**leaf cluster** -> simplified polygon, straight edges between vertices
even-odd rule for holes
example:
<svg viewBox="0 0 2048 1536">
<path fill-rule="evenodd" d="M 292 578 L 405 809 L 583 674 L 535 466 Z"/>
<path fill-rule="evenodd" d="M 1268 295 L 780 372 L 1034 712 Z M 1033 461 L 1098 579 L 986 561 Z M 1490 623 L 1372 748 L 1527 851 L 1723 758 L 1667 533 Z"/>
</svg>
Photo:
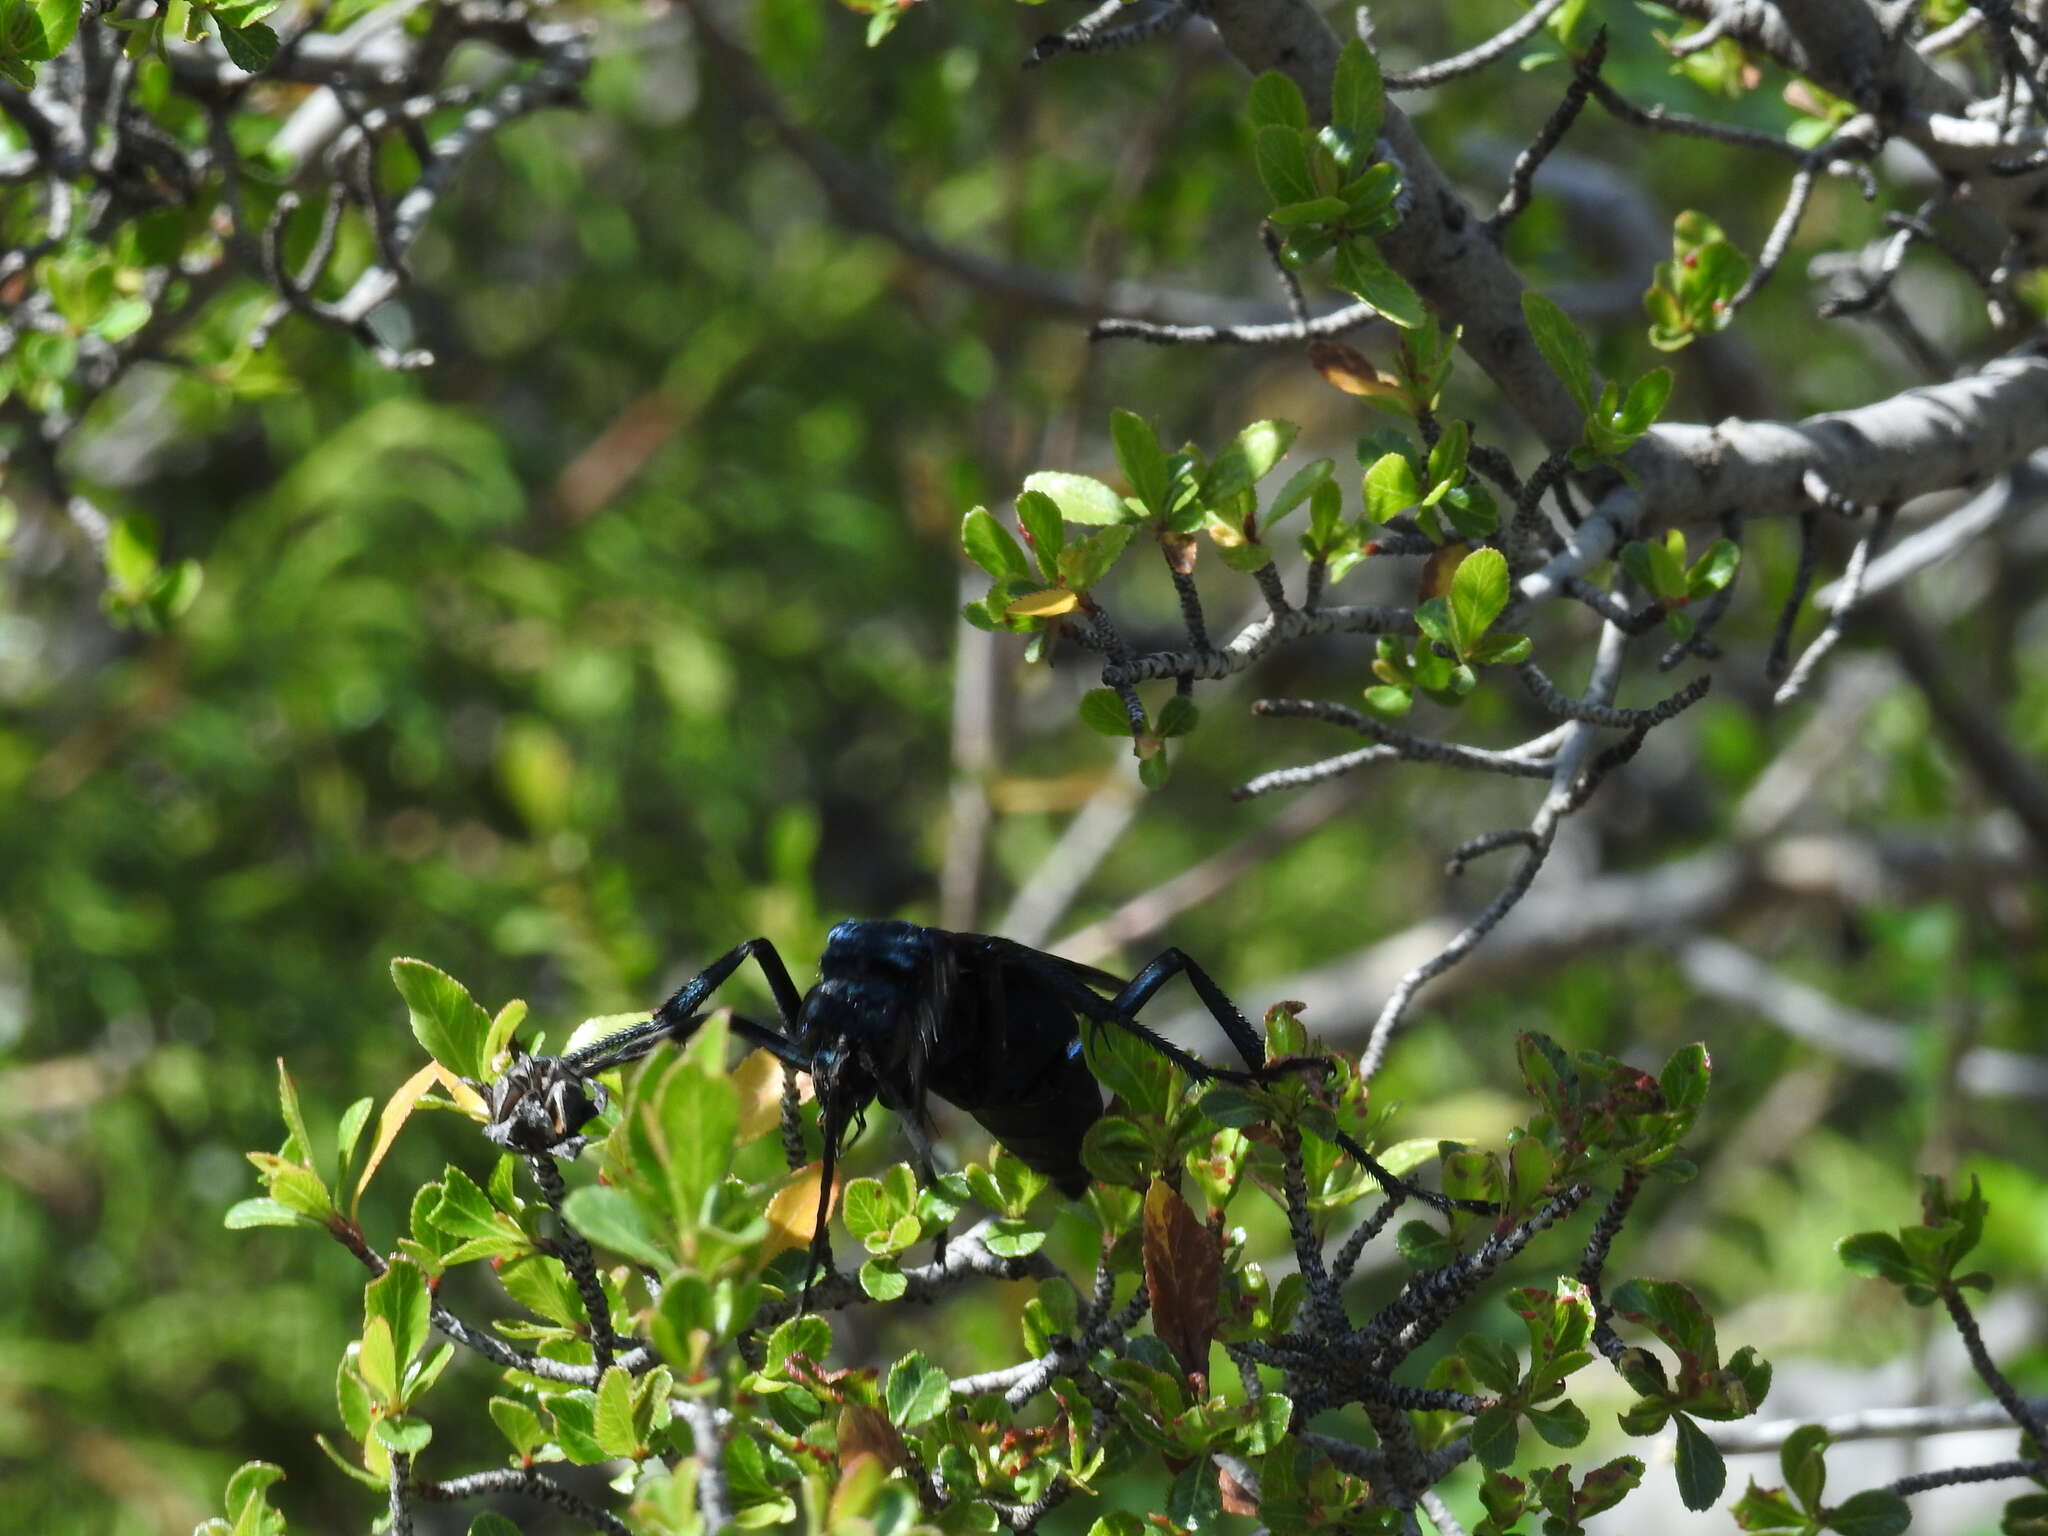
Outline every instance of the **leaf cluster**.
<svg viewBox="0 0 2048 1536">
<path fill-rule="evenodd" d="M 1267 72 L 1254 81 L 1249 106 L 1258 174 L 1273 204 L 1267 220 L 1283 232 L 1282 259 L 1291 267 L 1303 267 L 1334 251 L 1334 280 L 1401 328 L 1419 326 L 1425 318 L 1421 302 L 1407 282 L 1383 259 L 1372 239 L 1398 224 L 1399 173 L 1389 161 L 1375 159 L 1385 96 L 1377 61 L 1369 48 L 1355 39 L 1345 45 L 1334 72 L 1329 123 L 1314 127 L 1299 87 L 1283 73 Z"/>
</svg>

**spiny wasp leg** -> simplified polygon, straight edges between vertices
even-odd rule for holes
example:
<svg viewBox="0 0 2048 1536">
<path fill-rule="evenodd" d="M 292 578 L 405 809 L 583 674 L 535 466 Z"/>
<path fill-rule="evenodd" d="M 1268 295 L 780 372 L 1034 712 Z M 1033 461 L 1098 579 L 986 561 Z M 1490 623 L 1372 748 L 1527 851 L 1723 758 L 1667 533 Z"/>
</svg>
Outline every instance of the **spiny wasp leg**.
<svg viewBox="0 0 2048 1536">
<path fill-rule="evenodd" d="M 1267 1063 L 1262 1040 L 1248 1020 L 1207 972 L 1181 950 L 1173 947 L 1155 958 L 1112 1000 L 1105 1002 L 1077 982 L 1063 988 L 1078 1010 L 1095 1022 L 1114 1025 L 1142 1039 L 1197 1080 L 1215 1079 L 1236 1083 L 1261 1083 L 1302 1069 L 1301 1061 Z M 1174 975 L 1185 973 L 1203 1005 L 1228 1036 L 1248 1069 L 1242 1072 L 1210 1067 L 1133 1017 Z M 1347 1134 L 1335 1130 L 1333 1138 L 1392 1198 L 1414 1198 L 1442 1212 L 1455 1210 L 1485 1215 L 1499 1214 L 1492 1203 L 1448 1197 L 1399 1178 Z M 1049 980 L 1062 979 L 1048 971 Z"/>
<path fill-rule="evenodd" d="M 769 939 L 758 937 L 737 945 L 684 985 L 645 1022 L 609 1036 L 564 1058 L 577 1071 L 603 1070 L 639 1058 L 663 1040 L 686 1041 L 708 1016 L 697 1010 L 750 956 L 755 958 L 769 986 L 784 1030 L 783 1034 L 749 1023 L 743 1031 L 736 1021 L 735 1028 L 743 1037 L 798 1067 L 807 1066 L 807 1059 L 799 1055 L 792 1039 L 802 1000 L 782 959 Z"/>
</svg>

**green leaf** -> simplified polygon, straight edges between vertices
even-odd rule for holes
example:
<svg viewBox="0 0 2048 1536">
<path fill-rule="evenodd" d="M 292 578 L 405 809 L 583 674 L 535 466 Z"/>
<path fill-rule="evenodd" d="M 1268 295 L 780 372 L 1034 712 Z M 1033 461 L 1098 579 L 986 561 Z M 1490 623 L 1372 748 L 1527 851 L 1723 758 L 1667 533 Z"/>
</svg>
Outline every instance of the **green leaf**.
<svg viewBox="0 0 2048 1536">
<path fill-rule="evenodd" d="M 1267 215 L 1269 222 L 1277 226 L 1292 227 L 1335 222 L 1344 218 L 1350 211 L 1348 203 L 1337 197 L 1319 197 L 1300 202 L 1277 205 Z"/>
<path fill-rule="evenodd" d="M 1470 1432 L 1473 1452 L 1484 1467 L 1499 1469 L 1509 1466 L 1514 1460 L 1518 1439 L 1517 1415 L 1511 1407 L 1497 1406 L 1480 1413 L 1474 1420 Z"/>
<path fill-rule="evenodd" d="M 866 1294 L 875 1300 L 887 1302 L 899 1299 L 907 1290 L 907 1279 L 895 1261 L 889 1258 L 876 1258 L 865 1261 L 858 1273 L 858 1280 Z"/>
<path fill-rule="evenodd" d="M 81 7 L 70 0 L 16 0 L 0 7 L 0 52 L 10 60 L 41 62 L 55 58 L 68 45 L 79 24 Z M 26 89 L 33 85 L 34 71 L 26 70 L 27 80 L 16 78 Z"/>
<path fill-rule="evenodd" d="M 1456 418 L 1445 426 L 1429 456 L 1428 465 L 1429 479 L 1432 487 L 1455 485 L 1464 478 L 1471 437 L 1470 423 Z"/>
<path fill-rule="evenodd" d="M 1687 1414 L 1674 1414 L 1673 1418 L 1677 1432 L 1676 1475 L 1682 1501 L 1690 1510 L 1703 1511 L 1712 1507 L 1726 1486 L 1726 1467 L 1721 1452 Z"/>
<path fill-rule="evenodd" d="M 1442 492 L 1438 508 L 1459 535 L 1470 541 L 1477 542 L 1491 537 L 1498 528 L 1498 512 L 1491 495 L 1484 487 L 1468 478 L 1465 482 Z"/>
<path fill-rule="evenodd" d="M 1911 1523 L 1910 1509 L 1903 1497 L 1887 1489 L 1870 1489 L 1858 1493 L 1828 1512 L 1826 1527 L 1845 1536 L 1899 1536 Z"/>
<path fill-rule="evenodd" d="M 382 1319 L 389 1327 L 396 1366 L 402 1369 L 423 1346 L 429 1335 L 431 1301 L 425 1274 L 415 1263 L 404 1258 L 392 1262 L 383 1276 L 370 1282 L 365 1289 L 366 1319 Z"/>
<path fill-rule="evenodd" d="M 1405 686 L 1381 684 L 1364 689 L 1364 700 L 1371 713 L 1386 719 L 1397 719 L 1409 713 L 1413 702 L 1413 691 Z"/>
<path fill-rule="evenodd" d="M 789 1360 L 799 1356 L 814 1363 L 822 1363 L 828 1359 L 832 1344 L 832 1329 L 825 1319 L 814 1316 L 801 1316 L 781 1323 L 770 1335 L 764 1356 L 764 1371 L 770 1376 L 781 1376 L 787 1373 Z"/>
<path fill-rule="evenodd" d="M 116 299 L 92 320 L 90 327 L 93 333 L 110 342 L 118 342 L 132 335 L 146 324 L 152 313 L 149 303 L 141 298 L 131 296 Z"/>
<path fill-rule="evenodd" d="M 391 962 L 391 976 L 408 1008 L 412 1030 L 421 1044 L 439 1064 L 459 1076 L 474 1079 L 483 1076 L 482 1048 L 492 1021 L 463 985 L 428 962 L 402 957 Z"/>
<path fill-rule="evenodd" d="M 896 1362 L 887 1376 L 883 1396 L 884 1404 L 890 1420 L 900 1428 L 914 1428 L 935 1418 L 951 1405 L 951 1393 L 946 1373 L 927 1359 L 922 1352 L 914 1351 Z"/>
<path fill-rule="evenodd" d="M 298 1226 L 325 1229 L 325 1222 L 274 1199 L 258 1197 L 242 1200 L 231 1206 L 224 1218 L 224 1226 L 232 1231 L 264 1226 Z"/>
<path fill-rule="evenodd" d="M 389 1450 L 408 1455 L 416 1455 L 425 1450 L 433 1438 L 432 1426 L 426 1420 L 402 1415 L 379 1417 L 373 1424 L 373 1431 L 378 1441 Z"/>
<path fill-rule="evenodd" d="M 1377 459 L 1367 470 L 1364 479 L 1365 514 L 1372 522 L 1384 524 L 1415 507 L 1421 500 L 1422 490 L 1412 462 L 1403 452 L 1389 452 Z"/>
<path fill-rule="evenodd" d="M 1547 1406 L 1525 1405 L 1522 1412 L 1542 1439 L 1552 1446 L 1567 1448 L 1583 1443 L 1589 1431 L 1589 1422 L 1584 1412 L 1567 1399 Z"/>
<path fill-rule="evenodd" d="M 1999 1529 L 2002 1536 L 2048 1536 L 2048 1494 L 2032 1493 L 2010 1500 L 2002 1513 Z"/>
<path fill-rule="evenodd" d="M 1646 1325 L 1679 1355 L 1684 1369 L 1712 1368 L 1719 1360 L 1713 1321 L 1688 1287 L 1678 1282 L 1634 1278 L 1615 1289 L 1610 1300 L 1615 1311 L 1628 1320 Z"/>
<path fill-rule="evenodd" d="M 1097 584 L 1109 571 L 1130 540 L 1133 530 L 1128 526 L 1101 528 L 1066 545 L 1059 554 L 1058 569 L 1062 583 L 1074 592 L 1085 591 Z"/>
<path fill-rule="evenodd" d="M 1369 155 L 1380 133 L 1384 102 L 1382 75 L 1371 49 L 1355 37 L 1345 44 L 1332 79 L 1331 125 L 1350 138 L 1359 155 Z"/>
<path fill-rule="evenodd" d="M 1781 1469 L 1789 1489 L 1803 1509 L 1815 1512 L 1820 1511 L 1826 1476 L 1824 1454 L 1832 1439 L 1827 1430 L 1818 1425 L 1809 1424 L 1798 1427 L 1787 1437 L 1780 1450 Z"/>
<path fill-rule="evenodd" d="M 543 1401 L 554 1421 L 555 1439 L 569 1459 L 578 1465 L 593 1465 L 612 1459 L 595 1440 L 594 1427 L 595 1396 L 588 1389 L 551 1395 Z"/>
<path fill-rule="evenodd" d="M 1137 1124 L 1122 1115 L 1105 1115 L 1091 1124 L 1083 1138 L 1081 1152 L 1082 1164 L 1094 1177 L 1111 1184 L 1129 1187 L 1144 1184 L 1151 1174 L 1153 1153 L 1151 1143 Z"/>
<path fill-rule="evenodd" d="M 1372 307 L 1393 324 L 1405 328 L 1420 327 L 1426 318 L 1421 302 L 1410 285 L 1388 265 L 1370 239 L 1355 236 L 1344 241 L 1338 248 L 1332 273 L 1338 284 Z"/>
<path fill-rule="evenodd" d="M 564 1203 L 564 1218 L 591 1243 L 612 1253 L 665 1272 L 674 1266 L 676 1256 L 668 1251 L 638 1202 L 621 1188 L 593 1185 L 572 1190 Z"/>
<path fill-rule="evenodd" d="M 521 1529 L 507 1517 L 494 1511 L 486 1511 L 474 1517 L 467 1531 L 467 1536 L 522 1536 Z"/>
<path fill-rule="evenodd" d="M 1198 724 L 1200 711 L 1191 699 L 1176 695 L 1168 700 L 1161 710 L 1156 732 L 1162 739 L 1171 739 L 1191 734 Z"/>
<path fill-rule="evenodd" d="M 1539 350 L 1586 416 L 1592 417 L 1595 405 L 1594 377 L 1591 353 L 1584 337 L 1559 305 L 1536 291 L 1528 290 L 1522 296 L 1523 313 Z"/>
<path fill-rule="evenodd" d="M 1260 178 L 1276 207 L 1311 202 L 1320 196 L 1310 173 L 1306 133 L 1294 127 L 1270 125 L 1258 129 L 1254 141 L 1255 161 Z"/>
<path fill-rule="evenodd" d="M 245 1155 L 263 1176 L 271 1197 L 286 1206 L 324 1223 L 336 1213 L 326 1184 L 309 1168 L 275 1154 L 251 1152 Z M 287 1146 L 294 1138 L 287 1137 Z"/>
<path fill-rule="evenodd" d="M 1004 1258 L 1023 1258 L 1042 1247 L 1047 1235 L 1044 1231 L 1031 1224 L 1027 1217 L 1000 1217 L 984 1229 L 984 1243 L 991 1253 Z"/>
<path fill-rule="evenodd" d="M 1396 1248 L 1406 1262 L 1419 1269 L 1439 1268 L 1457 1258 L 1457 1250 L 1447 1237 L 1426 1221 L 1413 1220 L 1403 1224 L 1396 1233 Z"/>
<path fill-rule="evenodd" d="M 1507 561 L 1497 549 L 1483 548 L 1472 551 L 1456 567 L 1449 599 L 1454 649 L 1464 658 L 1504 609 L 1509 599 L 1510 582 Z"/>
<path fill-rule="evenodd" d="M 1895 1285 L 1906 1285 L 1920 1282 L 1926 1277 L 1909 1259 L 1903 1246 L 1893 1234 L 1882 1232 L 1865 1232 L 1843 1238 L 1836 1243 L 1837 1257 L 1850 1272 L 1873 1278 L 1882 1278 Z"/>
<path fill-rule="evenodd" d="M 518 1400 L 493 1396 L 488 1403 L 489 1416 L 521 1459 L 529 1459 L 546 1442 L 547 1434 L 538 1415 L 531 1406 Z"/>
<path fill-rule="evenodd" d="M 114 590 L 137 598 L 157 571 L 158 534 L 154 520 L 140 514 L 118 517 L 109 530 L 103 553 L 108 578 Z"/>
<path fill-rule="evenodd" d="M 279 40 L 275 32 L 266 24 L 256 23 L 243 27 L 231 26 L 217 15 L 211 19 L 232 64 L 248 73 L 258 72 L 268 65 L 277 52 Z"/>
<path fill-rule="evenodd" d="M 382 1403 L 394 1404 L 398 1401 L 399 1383 L 399 1365 L 395 1352 L 392 1329 L 387 1318 L 380 1315 L 367 1319 L 356 1359 L 356 1367 L 363 1381 Z"/>
<path fill-rule="evenodd" d="M 1137 498 L 1154 518 L 1162 518 L 1168 514 L 1171 479 L 1165 455 L 1152 424 L 1129 410 L 1117 409 L 1111 413 L 1111 431 L 1119 466 Z"/>
<path fill-rule="evenodd" d="M 1448 598 L 1436 597 L 1418 605 L 1414 617 L 1418 629 L 1426 639 L 1433 643 L 1455 650 L 1456 633 Z M 1428 658 L 1418 656 L 1418 678 L 1421 678 L 1420 663 Z"/>
<path fill-rule="evenodd" d="M 633 1413 L 632 1376 L 622 1367 L 615 1365 L 606 1370 L 599 1383 L 593 1412 L 592 1433 L 599 1446 L 611 1457 L 631 1457 L 639 1447 Z"/>
<path fill-rule="evenodd" d="M 507 1233 L 508 1218 L 498 1211 L 483 1191 L 458 1167 L 447 1165 L 440 1187 L 440 1200 L 429 1212 L 428 1220 L 443 1232 L 462 1238 L 492 1238 L 508 1236 L 523 1239 L 516 1231 Z"/>
<path fill-rule="evenodd" d="M 1023 490 L 1048 496 L 1057 506 L 1065 523 L 1107 526 L 1134 522 L 1138 517 L 1111 487 L 1096 479 L 1080 474 L 1049 470 L 1036 472 L 1026 477 Z"/>
<path fill-rule="evenodd" d="M 1807 1536 L 1815 1527 L 1786 1496 L 1782 1490 L 1761 1488 L 1752 1481 L 1743 1497 L 1730 1506 L 1729 1512 L 1740 1530 L 1757 1533 L 1795 1533 L 1799 1536 Z"/>
<path fill-rule="evenodd" d="M 1248 103 L 1248 114 L 1255 127 L 1280 126 L 1306 131 L 1309 125 L 1309 117 L 1304 96 L 1290 77 L 1277 71 L 1266 71 L 1253 80 Z"/>
<path fill-rule="evenodd" d="M 1475 665 L 1516 664 L 1528 659 L 1533 650 L 1532 638 L 1525 634 L 1498 633 L 1484 636 L 1467 655 L 1466 660 Z"/>
<path fill-rule="evenodd" d="M 1674 378 L 1671 369 L 1660 367 L 1643 374 L 1630 389 L 1621 413 L 1620 428 L 1631 435 L 1640 435 L 1655 423 L 1667 402 L 1673 387 Z"/>
<path fill-rule="evenodd" d="M 722 1052 L 725 1032 L 720 1022 L 703 1027 L 692 1042 L 689 1055 L 673 1060 L 655 1081 L 648 1081 L 656 1067 L 646 1068 L 628 1128 L 633 1161 L 665 1198 L 669 1217 L 680 1229 L 693 1230 L 702 1222 L 706 1195 L 727 1175 L 735 1150 L 740 1116 L 737 1090 L 721 1068 L 715 1076 L 696 1059 L 700 1054 L 716 1061 L 715 1051 Z"/>
<path fill-rule="evenodd" d="M 1695 600 L 1723 589 L 1732 581 L 1740 566 L 1741 550 L 1733 541 L 1724 538 L 1714 542 L 1688 572 L 1687 581 L 1688 595 Z"/>
<path fill-rule="evenodd" d="M 1457 1351 L 1479 1383 L 1497 1395 L 1505 1395 L 1513 1392 L 1521 1380 L 1520 1368 L 1514 1350 L 1487 1335 L 1468 1333 L 1460 1340 Z"/>
<path fill-rule="evenodd" d="M 1708 1087 L 1711 1068 L 1710 1060 L 1703 1044 L 1693 1043 L 1682 1047 L 1671 1056 L 1660 1073 L 1659 1087 L 1669 1109 L 1675 1112 L 1695 1112 L 1704 1100 Z"/>
<path fill-rule="evenodd" d="M 1261 532 L 1268 537 L 1281 520 L 1317 495 L 1329 481 L 1335 467 L 1334 460 L 1323 458 L 1314 460 L 1297 471 L 1281 487 L 1260 520 Z M 1336 494 L 1333 485 L 1330 493 Z"/>
<path fill-rule="evenodd" d="M 1215 508 L 1250 489 L 1276 466 L 1292 443 L 1299 429 L 1291 422 L 1261 419 L 1245 426 L 1216 457 L 1203 480 L 1201 495 L 1205 504 Z"/>
<path fill-rule="evenodd" d="M 362 1133 L 375 1106 L 373 1098 L 363 1097 L 353 1102 L 344 1112 L 339 1121 L 337 1138 L 338 1144 L 336 1162 L 336 1188 L 346 1187 L 354 1162 L 354 1155 Z"/>
<path fill-rule="evenodd" d="M 1016 499 L 1017 518 L 1028 537 L 1041 572 L 1048 583 L 1056 583 L 1058 556 L 1065 540 L 1063 512 L 1057 501 L 1045 492 L 1026 489 Z"/>
<path fill-rule="evenodd" d="M 1085 692 L 1080 699 L 1079 716 L 1083 724 L 1093 731 L 1107 736 L 1128 738 L 1132 732 L 1132 724 L 1121 696 L 1114 689 L 1100 688 Z"/>
<path fill-rule="evenodd" d="M 1009 574 L 1027 578 L 1030 574 L 1029 562 L 1014 538 L 985 507 L 975 507 L 962 518 L 961 541 L 964 552 L 994 580 Z"/>
<path fill-rule="evenodd" d="M 1375 233 L 1393 226 L 1392 205 L 1400 189 L 1399 172 L 1393 164 L 1380 160 L 1340 188 L 1338 195 L 1347 203 L 1352 221 L 1374 225 L 1366 233 Z"/>
</svg>

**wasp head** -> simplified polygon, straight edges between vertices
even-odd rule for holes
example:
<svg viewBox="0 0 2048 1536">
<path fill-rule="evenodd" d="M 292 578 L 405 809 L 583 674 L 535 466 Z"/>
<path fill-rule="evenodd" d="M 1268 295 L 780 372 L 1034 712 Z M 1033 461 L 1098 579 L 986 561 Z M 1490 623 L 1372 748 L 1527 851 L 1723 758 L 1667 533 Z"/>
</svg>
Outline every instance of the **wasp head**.
<svg viewBox="0 0 2048 1536">
<path fill-rule="evenodd" d="M 514 1061 L 502 1076 L 481 1089 L 489 1114 L 483 1133 L 493 1142 L 515 1152 L 574 1158 L 587 1142 L 578 1132 L 608 1106 L 608 1094 L 601 1083 L 586 1077 L 558 1057 L 530 1055 L 514 1043 Z"/>
</svg>

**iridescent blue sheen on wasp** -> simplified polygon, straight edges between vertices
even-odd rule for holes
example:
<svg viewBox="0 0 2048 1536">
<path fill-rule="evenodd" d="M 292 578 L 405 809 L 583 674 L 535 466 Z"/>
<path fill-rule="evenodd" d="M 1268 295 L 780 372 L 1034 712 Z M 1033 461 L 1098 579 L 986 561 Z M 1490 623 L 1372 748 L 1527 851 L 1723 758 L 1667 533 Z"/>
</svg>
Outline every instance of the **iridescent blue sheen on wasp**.
<svg viewBox="0 0 2048 1536">
<path fill-rule="evenodd" d="M 1319 1065 L 1312 1060 L 1268 1065 L 1259 1034 L 1205 971 L 1176 948 L 1163 952 L 1130 981 L 1000 937 L 947 931 L 894 920 L 848 920 L 829 933 L 816 984 L 800 995 L 774 945 L 760 937 L 738 945 L 677 991 L 650 1019 L 562 1057 L 523 1057 L 488 1090 L 488 1137 L 509 1149 L 570 1156 L 582 1146 L 581 1129 L 606 1106 L 596 1073 L 641 1058 L 664 1040 L 686 1040 L 707 1017 L 702 1007 L 749 956 L 756 960 L 776 1004 L 781 1030 L 735 1016 L 731 1032 L 812 1078 L 820 1110 L 824 1188 L 831 1189 L 841 1145 L 868 1106 L 876 1101 L 900 1114 L 925 1179 L 935 1177 L 924 1105 L 934 1094 L 970 1114 L 1005 1148 L 1073 1198 L 1090 1183 L 1080 1155 L 1083 1137 L 1102 1112 L 1101 1092 L 1082 1055 L 1080 1021 L 1128 1031 L 1198 1079 L 1256 1082 Z M 1134 1017 L 1171 977 L 1183 973 L 1243 1058 L 1246 1071 L 1211 1068 Z M 1396 1178 L 1348 1136 L 1335 1138 L 1392 1196 L 1415 1196 L 1440 1207 L 1453 1203 Z M 829 1262 L 825 1203 L 821 1202 L 805 1284 Z"/>
</svg>

